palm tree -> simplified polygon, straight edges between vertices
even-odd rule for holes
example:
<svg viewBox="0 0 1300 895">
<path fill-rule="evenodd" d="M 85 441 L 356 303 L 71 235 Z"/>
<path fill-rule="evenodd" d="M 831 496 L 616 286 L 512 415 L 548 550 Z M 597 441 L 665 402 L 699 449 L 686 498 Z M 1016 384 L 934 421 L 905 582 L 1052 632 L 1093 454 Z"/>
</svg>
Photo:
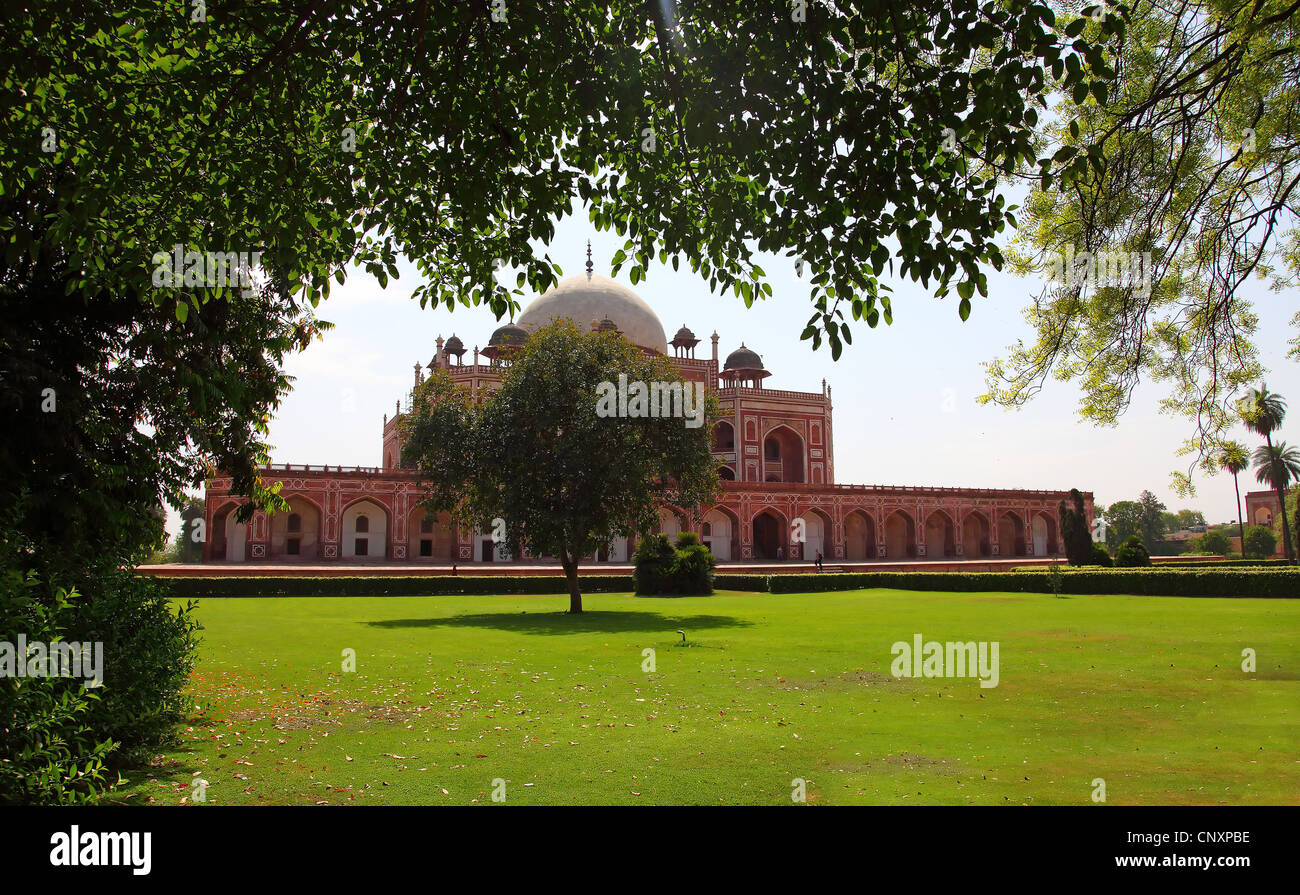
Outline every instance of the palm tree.
<svg viewBox="0 0 1300 895">
<path fill-rule="evenodd" d="M 1234 478 L 1234 488 L 1236 493 L 1240 541 L 1243 559 L 1245 555 L 1244 526 L 1241 509 L 1241 503 L 1238 479 L 1239 473 L 1249 468 L 1250 461 L 1246 446 L 1234 441 L 1222 445 L 1218 458 L 1218 463 L 1220 467 L 1230 472 Z"/>
<path fill-rule="evenodd" d="M 1265 467 L 1260 469 L 1261 450 L 1257 450 L 1254 455 L 1258 481 L 1271 483 L 1277 491 L 1282 518 L 1285 555 L 1290 562 L 1295 561 L 1285 503 L 1285 481 L 1274 457 L 1274 449 L 1270 433 L 1280 428 L 1286 413 L 1286 402 L 1281 396 L 1268 390 L 1264 382 L 1259 389 L 1252 389 L 1239 408 L 1245 424 L 1252 430 L 1265 437 L 1267 450 L 1263 455 Z"/>
<path fill-rule="evenodd" d="M 1287 555 L 1291 558 L 1291 547 L 1289 530 L 1287 526 L 1285 512 L 1285 490 L 1292 481 L 1300 481 L 1300 449 L 1288 446 L 1286 442 L 1280 442 L 1276 445 L 1261 446 L 1255 450 L 1253 457 L 1257 481 L 1270 485 L 1282 495 L 1284 537 L 1286 541 Z"/>
</svg>

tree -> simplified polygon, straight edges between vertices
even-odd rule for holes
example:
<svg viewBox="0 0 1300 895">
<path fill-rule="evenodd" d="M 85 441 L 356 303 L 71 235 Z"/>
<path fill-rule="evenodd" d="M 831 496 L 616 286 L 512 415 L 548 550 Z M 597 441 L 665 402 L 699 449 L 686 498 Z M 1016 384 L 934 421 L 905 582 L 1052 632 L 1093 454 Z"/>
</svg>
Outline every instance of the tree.
<svg viewBox="0 0 1300 895">
<path fill-rule="evenodd" d="M 1115 549 L 1132 535 L 1140 535 L 1142 528 L 1142 506 L 1135 501 L 1117 501 L 1109 506 L 1104 512 L 1104 517 L 1107 524 L 1106 533 L 1106 542 L 1108 547 Z"/>
<path fill-rule="evenodd" d="M 1219 443 L 1234 421 L 1232 400 L 1262 372 L 1254 339 L 1258 318 L 1240 287 L 1255 275 L 1292 289 L 1300 277 L 1300 239 L 1295 226 L 1296 197 L 1300 187 L 1300 144 L 1293 138 L 1300 105 L 1300 41 L 1294 0 L 1140 0 L 1126 6 L 1127 22 L 1122 41 L 1111 44 L 1116 75 L 1102 95 L 1066 92 L 1041 127 L 1044 150 L 1086 162 L 1081 176 L 1069 182 L 1050 182 L 1028 196 L 1010 257 L 1013 269 L 1026 274 L 1077 259 L 1076 274 L 1091 268 L 1099 255 L 1127 262 L 1131 277 L 1050 277 L 1026 313 L 1035 335 L 989 365 L 987 400 L 1013 407 L 1032 399 L 1049 377 L 1079 382 L 1081 417 L 1100 425 L 1111 425 L 1126 411 L 1137 383 L 1152 379 L 1167 388 L 1161 408 L 1189 419 L 1195 431 L 1186 446 L 1210 472 Z M 1180 491 L 1191 487 L 1190 471 L 1174 476 Z"/>
<path fill-rule="evenodd" d="M 1241 503 L 1238 475 L 1249 467 L 1249 460 L 1246 447 L 1238 442 L 1228 441 L 1221 446 L 1217 460 L 1219 467 L 1228 471 L 1233 475 L 1236 501 L 1239 537 L 1243 552 L 1245 548 L 1245 528 L 1242 520 Z"/>
<path fill-rule="evenodd" d="M 1285 488 L 1291 477 L 1300 475 L 1300 469 L 1294 469 L 1288 465 L 1281 453 L 1274 451 L 1270 434 L 1280 428 L 1286 413 L 1286 402 L 1280 395 L 1267 389 L 1266 384 L 1262 383 L 1259 389 L 1252 389 L 1250 393 L 1239 405 L 1239 412 L 1246 425 L 1253 431 L 1263 436 L 1266 442 L 1264 451 L 1257 449 L 1253 457 L 1256 468 L 1257 481 L 1270 483 L 1278 495 L 1282 520 L 1284 550 L 1288 560 L 1294 562 L 1296 557 L 1292 547 L 1285 501 Z"/>
<path fill-rule="evenodd" d="M 635 383 L 683 383 L 669 359 L 645 354 L 616 332 L 579 332 L 571 322 L 562 320 L 537 329 L 507 365 L 501 388 L 479 405 L 438 369 L 415 391 L 411 413 L 405 418 L 403 461 L 415 462 L 427 491 L 426 508 L 446 512 L 482 530 L 504 529 L 504 542 L 511 553 L 558 557 L 568 580 L 571 614 L 583 611 L 577 571 L 582 558 L 608 547 L 613 538 L 648 533 L 658 524 L 658 509 L 668 506 L 687 511 L 709 504 L 715 499 L 718 479 L 711 453 L 711 410 L 700 399 L 697 421 L 679 416 L 636 416 Z M 626 377 L 628 399 L 609 416 L 609 388 Z"/>
<path fill-rule="evenodd" d="M 1086 515 L 1083 495 L 1076 489 L 1071 489 L 1070 496 L 1073 507 L 1068 507 L 1063 499 L 1058 508 L 1061 532 L 1069 563 L 1076 566 L 1088 565 L 1093 559 L 1093 543 Z"/>
<path fill-rule="evenodd" d="M 1253 556 L 1266 559 L 1273 556 L 1277 545 L 1277 538 L 1273 531 L 1266 526 L 1254 525 L 1247 529 L 1245 539 L 1243 543 L 1243 556 Z"/>
<path fill-rule="evenodd" d="M 1291 482 L 1300 480 L 1300 449 L 1290 446 L 1285 441 L 1274 444 L 1258 446 L 1253 455 L 1257 481 L 1270 486 L 1278 493 L 1281 506 L 1282 538 L 1285 552 L 1289 560 L 1294 561 L 1293 546 L 1287 521 L 1285 501 L 1287 487 Z"/>
<path fill-rule="evenodd" d="M 879 281 L 886 268 L 941 291 L 957 286 L 965 318 L 975 291 L 988 294 L 981 267 L 1002 265 L 997 236 L 1015 222 L 1014 208 L 996 187 L 995 172 L 1040 164 L 1034 135 L 1051 89 L 1103 93 L 1109 69 L 1102 45 L 1124 30 L 1119 15 L 1082 34 L 1084 19 L 1057 17 L 1049 3 L 1007 0 L 992 13 L 978 0 L 921 0 L 913 4 L 809 3 L 800 14 L 788 2 L 663 4 L 626 0 L 513 6 L 503 18 L 488 4 L 240 5 L 196 23 L 164 5 L 139 1 L 87 8 L 23 7 L 6 12 L 6 119 L 0 123 L 0 175 L 8 197 L 24 197 L 51 168 L 60 172 L 57 242 L 84 260 L 84 289 L 138 281 L 156 247 L 259 246 L 314 299 L 327 295 L 329 277 L 355 258 L 386 281 L 399 250 L 417 261 L 425 280 L 416 295 L 448 305 L 487 301 L 500 316 L 513 292 L 495 281 L 498 258 L 518 267 L 536 292 L 553 282 L 556 265 L 536 252 L 577 197 L 595 225 L 629 237 L 613 266 L 629 263 L 634 284 L 654 256 L 684 258 L 711 288 L 751 301 L 771 294 L 753 250 L 785 253 L 809 265 L 814 328 L 836 347 L 848 341 L 846 312 L 872 326 L 893 314 Z M 25 233 L 9 250 L 25 255 L 34 243 Z"/>
<path fill-rule="evenodd" d="M 1140 532 L 1143 543 L 1149 552 L 1154 547 L 1155 543 L 1163 537 L 1166 531 L 1163 515 L 1166 509 L 1165 505 L 1157 499 L 1152 492 L 1145 490 L 1140 494 L 1138 503 L 1140 510 Z"/>
<path fill-rule="evenodd" d="M 1210 530 L 1193 541 L 1193 552 L 1200 554 L 1221 555 L 1226 555 L 1230 553 L 1232 547 L 1230 538 L 1224 532 L 1217 530 Z"/>
<path fill-rule="evenodd" d="M 1176 517 L 1176 523 L 1180 529 L 1188 529 L 1194 526 L 1204 526 L 1206 522 L 1202 512 L 1189 509 L 1182 509 L 1177 512 Z"/>
</svg>

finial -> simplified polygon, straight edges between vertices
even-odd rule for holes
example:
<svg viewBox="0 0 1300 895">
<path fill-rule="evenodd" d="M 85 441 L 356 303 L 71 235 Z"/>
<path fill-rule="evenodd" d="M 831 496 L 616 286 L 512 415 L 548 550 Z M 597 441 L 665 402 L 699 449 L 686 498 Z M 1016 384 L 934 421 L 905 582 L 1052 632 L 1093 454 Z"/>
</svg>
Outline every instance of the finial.
<svg viewBox="0 0 1300 895">
<path fill-rule="evenodd" d="M 587 246 L 587 261 L 586 268 L 588 280 L 591 280 L 593 273 L 593 266 L 591 246 L 591 241 L 588 239 Z"/>
</svg>

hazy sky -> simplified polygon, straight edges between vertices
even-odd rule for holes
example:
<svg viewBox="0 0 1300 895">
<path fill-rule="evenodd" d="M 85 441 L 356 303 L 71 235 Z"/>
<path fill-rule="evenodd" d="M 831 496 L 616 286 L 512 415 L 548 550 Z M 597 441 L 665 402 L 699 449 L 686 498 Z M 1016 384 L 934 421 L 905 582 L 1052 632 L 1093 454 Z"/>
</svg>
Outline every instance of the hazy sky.
<svg viewBox="0 0 1300 895">
<path fill-rule="evenodd" d="M 959 320 L 955 298 L 938 301 L 910 281 L 894 281 L 893 326 L 856 324 L 853 343 L 835 363 L 826 346 L 815 352 L 798 338 L 811 312 L 808 279 L 798 277 L 790 260 L 759 255 L 775 295 L 747 310 L 739 298 L 710 294 L 707 284 L 688 271 L 656 265 L 635 289 L 659 315 L 669 338 L 684 323 L 701 339 L 696 355 L 708 357 L 710 333 L 720 333 L 720 358 L 743 343 L 761 354 L 771 375 L 767 387 L 818 392 L 824 377 L 833 389 L 836 481 L 846 483 L 1091 490 L 1102 505 L 1151 489 L 1171 508 L 1199 508 L 1211 522 L 1236 518 L 1231 476 L 1197 477 L 1198 495 L 1184 501 L 1169 489 L 1169 473 L 1188 464 L 1176 451 L 1190 430 L 1187 421 L 1158 415 L 1159 386 L 1144 385 L 1119 427 L 1102 430 L 1077 420 L 1077 388 L 1052 381 L 1026 409 L 1011 411 L 975 403 L 985 381 L 981 364 L 1030 331 L 1021 311 L 1039 283 L 989 272 L 989 298 L 976 297 L 969 321 Z M 497 322 L 486 308 L 423 309 L 408 296 L 419 280 L 413 268 L 404 265 L 402 277 L 385 288 L 357 271 L 320 306 L 319 315 L 337 326 L 286 366 L 297 382 L 271 424 L 275 462 L 380 465 L 383 417 L 412 386 L 414 363 L 428 364 L 438 336 L 459 335 L 469 349 L 484 345 Z M 1295 295 L 1271 292 L 1260 282 L 1249 287 L 1261 321 L 1258 335 L 1269 386 L 1289 398 L 1293 408 L 1280 437 L 1300 443 L 1300 365 L 1286 358 Z M 570 276 L 584 271 L 586 241 L 591 238 L 596 272 L 608 275 L 609 260 L 623 241 L 613 232 L 595 232 L 582 214 L 562 219 L 549 251 Z M 1243 476 L 1242 493 L 1259 488 L 1250 473 Z M 1258 439 L 1243 430 L 1237 436 L 1253 448 Z M 508 271 L 500 281 L 513 286 L 515 271 Z"/>
</svg>

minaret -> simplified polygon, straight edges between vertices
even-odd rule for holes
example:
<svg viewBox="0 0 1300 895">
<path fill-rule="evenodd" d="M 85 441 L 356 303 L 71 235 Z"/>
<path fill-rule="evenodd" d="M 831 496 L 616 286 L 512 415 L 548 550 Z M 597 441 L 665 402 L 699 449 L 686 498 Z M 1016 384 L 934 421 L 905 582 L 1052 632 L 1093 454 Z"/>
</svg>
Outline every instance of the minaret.
<svg viewBox="0 0 1300 895">
<path fill-rule="evenodd" d="M 711 335 L 712 349 L 712 360 L 716 363 L 718 360 L 718 352 L 719 336 L 716 331 Z"/>
<path fill-rule="evenodd" d="M 593 273 L 593 266 L 591 246 L 591 241 L 588 239 L 587 246 L 587 260 L 586 267 L 587 277 L 589 281 L 592 279 Z"/>
<path fill-rule="evenodd" d="M 436 351 L 434 361 L 434 365 L 441 366 L 446 366 L 443 362 L 443 350 L 444 342 L 443 338 L 439 335 L 436 340 Z"/>
</svg>

